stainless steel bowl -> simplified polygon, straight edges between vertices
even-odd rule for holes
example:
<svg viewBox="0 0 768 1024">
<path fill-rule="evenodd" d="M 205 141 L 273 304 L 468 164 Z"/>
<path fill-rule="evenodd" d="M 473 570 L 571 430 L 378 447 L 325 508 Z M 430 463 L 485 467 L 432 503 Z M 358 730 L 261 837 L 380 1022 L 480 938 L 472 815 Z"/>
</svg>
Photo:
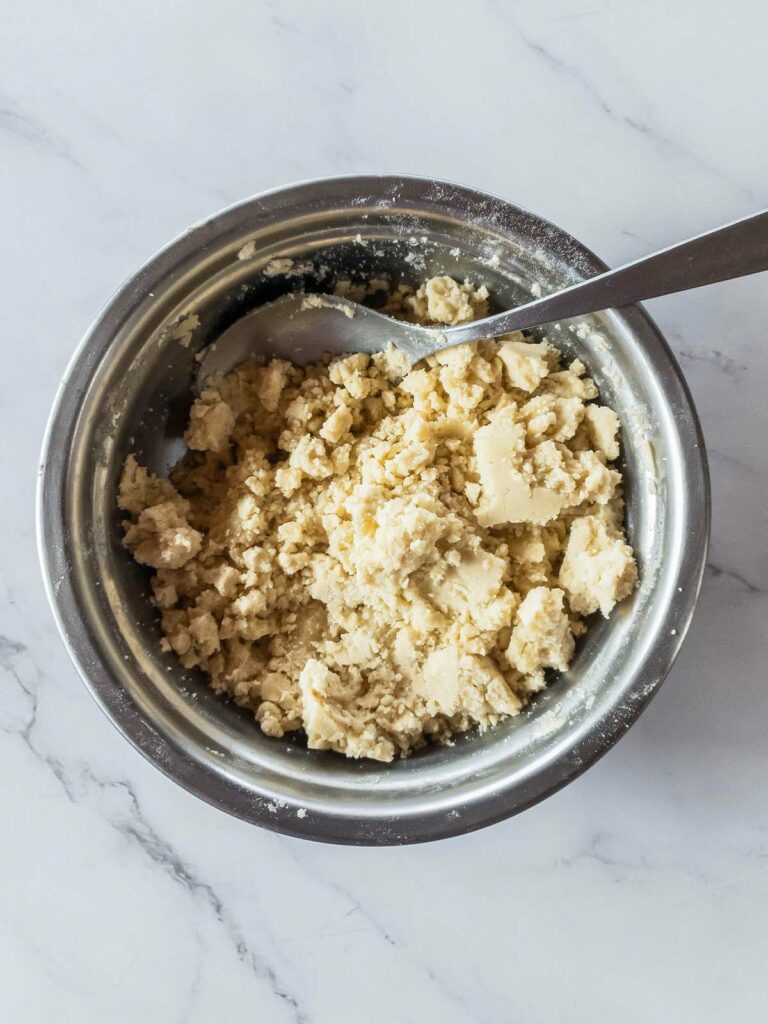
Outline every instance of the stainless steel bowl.
<svg viewBox="0 0 768 1024">
<path fill-rule="evenodd" d="M 292 835 L 338 843 L 382 845 L 425 841 L 468 831 L 517 813 L 577 777 L 624 733 L 658 688 L 679 649 L 693 612 L 705 563 L 709 523 L 708 475 L 701 434 L 688 390 L 665 340 L 640 308 L 588 317 L 586 331 L 563 323 L 548 332 L 558 345 L 582 358 L 622 420 L 629 533 L 640 563 L 641 583 L 633 598 L 593 625 L 568 673 L 554 681 L 522 715 L 482 734 L 472 730 L 450 747 L 429 747 L 392 766 L 348 761 L 333 753 L 309 751 L 299 741 L 271 740 L 258 730 L 251 716 L 215 697 L 203 679 L 160 652 L 157 616 L 147 600 L 148 575 L 123 551 L 115 490 L 123 459 L 132 450 L 155 471 L 164 472 L 179 458 L 197 351 L 247 310 L 303 281 L 323 288 L 337 275 L 369 276 L 380 271 L 416 280 L 440 271 L 488 282 L 502 307 L 521 301 L 535 282 L 546 292 L 604 269 L 600 260 L 559 228 L 501 199 L 458 185 L 419 178 L 370 175 L 319 180 L 280 189 L 243 202 L 195 226 L 149 261 L 117 292 L 84 338 L 61 384 L 45 439 L 38 497 L 40 553 L 51 603 L 68 650 L 97 702 L 130 742 L 167 775 L 209 802 L 241 818 Z M 278 255 L 295 259 L 299 277 L 265 274 L 267 262 Z"/>
</svg>

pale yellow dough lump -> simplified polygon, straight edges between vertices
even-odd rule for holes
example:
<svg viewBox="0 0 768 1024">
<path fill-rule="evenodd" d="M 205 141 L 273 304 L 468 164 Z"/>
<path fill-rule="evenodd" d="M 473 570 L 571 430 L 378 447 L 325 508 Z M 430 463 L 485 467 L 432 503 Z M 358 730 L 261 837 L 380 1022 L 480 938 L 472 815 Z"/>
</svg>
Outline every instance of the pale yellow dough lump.
<svg viewBox="0 0 768 1024">
<path fill-rule="evenodd" d="M 610 464 L 619 455 L 618 418 L 597 402 L 597 390 L 579 361 L 563 366 L 558 352 L 545 341 L 533 342 L 519 335 L 449 349 L 411 368 L 395 348 L 371 357 L 359 353 L 301 370 L 285 362 L 249 363 L 210 383 L 193 405 L 185 439 L 190 452 L 164 481 L 127 458 L 118 501 L 127 514 L 124 543 L 138 561 L 155 569 L 152 586 L 167 644 L 187 668 L 201 667 L 216 692 L 251 710 L 264 732 L 275 737 L 303 728 L 310 747 L 386 761 L 474 726 L 485 728 L 518 711 L 546 683 L 545 670 L 567 670 L 586 614 L 609 611 L 636 586 L 636 562 L 624 536 L 620 472 Z M 488 291 L 441 276 L 412 292 L 403 287 L 391 296 L 386 310 L 422 322 L 451 324 L 486 315 Z"/>
</svg>

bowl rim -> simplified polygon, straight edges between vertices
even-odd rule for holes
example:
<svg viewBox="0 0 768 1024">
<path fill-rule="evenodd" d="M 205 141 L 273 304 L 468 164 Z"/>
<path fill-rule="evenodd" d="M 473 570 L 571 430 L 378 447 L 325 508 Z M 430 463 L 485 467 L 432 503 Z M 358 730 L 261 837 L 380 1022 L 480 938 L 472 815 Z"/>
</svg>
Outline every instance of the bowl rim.
<svg viewBox="0 0 768 1024">
<path fill-rule="evenodd" d="M 172 780 L 210 804 L 248 822 L 300 838 L 347 845 L 404 845 L 464 834 L 505 819 L 550 796 L 591 766 L 617 742 L 655 695 L 672 666 L 690 626 L 704 576 L 711 520 L 710 479 L 702 430 L 688 385 L 666 339 L 641 305 L 610 311 L 631 332 L 651 332 L 665 357 L 682 405 L 676 411 L 676 431 L 680 434 L 682 421 L 689 432 L 695 454 L 685 465 L 685 486 L 697 497 L 698 528 L 684 533 L 678 575 L 686 574 L 687 586 L 675 620 L 676 632 L 668 632 L 653 650 L 652 684 L 637 682 L 625 696 L 621 712 L 600 719 L 600 730 L 590 730 L 517 787 L 475 799 L 485 812 L 471 821 L 436 808 L 410 832 L 391 839 L 386 831 L 361 832 L 359 820 L 340 814 L 297 816 L 294 811 L 255 800 L 251 790 L 222 773 L 214 773 L 156 730 L 111 675 L 77 610 L 65 547 L 66 527 L 61 491 L 69 459 L 69 446 L 55 444 L 56 439 L 71 437 L 91 376 L 111 343 L 108 333 L 94 352 L 92 346 L 107 320 L 122 321 L 143 301 L 154 280 L 162 280 L 169 268 L 192 255 L 235 214 L 296 193 L 334 184 L 347 184 L 352 188 L 396 188 L 408 183 L 440 188 L 523 215 L 564 245 L 597 274 L 608 266 L 578 240 L 548 220 L 502 197 L 448 180 L 401 174 L 344 174 L 304 180 L 257 193 L 195 223 L 158 250 L 129 275 L 102 307 L 74 352 L 59 384 L 45 430 L 36 489 L 36 526 L 38 553 L 47 596 L 59 631 L 73 663 L 93 698 L 115 727 L 148 760 Z"/>
</svg>

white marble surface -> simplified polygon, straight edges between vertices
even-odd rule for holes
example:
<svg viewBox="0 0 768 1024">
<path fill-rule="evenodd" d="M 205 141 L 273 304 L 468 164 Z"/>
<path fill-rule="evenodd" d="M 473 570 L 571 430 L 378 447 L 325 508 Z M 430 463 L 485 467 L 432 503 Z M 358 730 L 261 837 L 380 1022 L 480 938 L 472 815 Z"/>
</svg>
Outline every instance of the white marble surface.
<svg viewBox="0 0 768 1024">
<path fill-rule="evenodd" d="M 65 654 L 45 602 L 35 552 L 32 500 L 43 422 L 70 351 L 103 301 L 137 263 L 191 222 L 250 193 L 305 177 L 358 170 L 401 170 L 471 182 L 533 208 L 568 228 L 612 263 L 768 204 L 768 151 L 764 141 L 766 8 L 762 0 L 644 0 L 551 0 L 364 4 L 251 2 L 98 4 L 87 0 L 5 0 L 0 47 L 0 209 L 2 213 L 2 474 L 0 762 L 3 826 L 0 862 L 0 1020 L 11 1022 L 364 1022 L 493 1024 L 764 1021 L 768 906 L 768 615 L 767 282 L 765 276 L 655 302 L 651 307 L 682 362 L 703 419 L 713 474 L 714 521 L 709 572 L 697 616 L 682 655 L 657 699 L 629 735 L 578 782 L 520 817 L 477 834 L 427 847 L 379 850 L 329 848 L 278 837 L 223 816 L 164 779 L 123 741 L 92 703 Z"/>
</svg>

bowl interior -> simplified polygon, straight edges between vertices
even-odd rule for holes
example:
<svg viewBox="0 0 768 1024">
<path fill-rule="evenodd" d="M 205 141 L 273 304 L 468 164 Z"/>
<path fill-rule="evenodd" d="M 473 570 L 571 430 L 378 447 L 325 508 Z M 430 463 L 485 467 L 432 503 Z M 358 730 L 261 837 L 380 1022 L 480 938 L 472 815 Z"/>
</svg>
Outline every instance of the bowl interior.
<svg viewBox="0 0 768 1024">
<path fill-rule="evenodd" d="M 488 284 L 500 309 L 517 304 L 539 287 L 546 293 L 600 270 L 599 262 L 565 234 L 522 210 L 467 190 L 436 192 L 432 183 L 386 192 L 378 178 L 353 182 L 303 186 L 237 206 L 179 239 L 138 273 L 100 317 L 71 368 L 51 430 L 50 449 L 56 448 L 60 493 L 43 495 L 59 512 L 65 563 L 49 567 L 54 592 L 57 572 L 63 576 L 56 597 L 63 628 L 90 687 L 130 739 L 172 777 L 236 814 L 288 832 L 337 841 L 387 843 L 427 838 L 471 828 L 520 809 L 573 777 L 631 723 L 668 668 L 692 612 L 706 537 L 707 486 L 696 423 L 684 385 L 664 342 L 641 311 L 611 312 L 549 327 L 546 336 L 569 356 L 581 358 L 621 420 L 628 534 L 640 564 L 640 586 L 607 620 L 596 617 L 570 668 L 521 714 L 484 733 L 473 729 L 450 747 L 430 746 L 388 767 L 306 749 L 300 738 L 274 740 L 262 734 L 249 714 L 215 696 L 199 673 L 183 671 L 175 657 L 161 653 L 157 614 L 147 599 L 149 574 L 121 548 L 121 517 L 114 500 L 123 460 L 131 451 L 154 472 L 165 473 L 179 459 L 199 351 L 248 310 L 298 286 L 328 291 L 339 278 L 420 281 L 439 272 Z M 295 261 L 287 273 L 273 273 L 268 261 L 279 255 Z M 690 532 L 701 528 L 705 538 L 691 550 Z"/>
</svg>

